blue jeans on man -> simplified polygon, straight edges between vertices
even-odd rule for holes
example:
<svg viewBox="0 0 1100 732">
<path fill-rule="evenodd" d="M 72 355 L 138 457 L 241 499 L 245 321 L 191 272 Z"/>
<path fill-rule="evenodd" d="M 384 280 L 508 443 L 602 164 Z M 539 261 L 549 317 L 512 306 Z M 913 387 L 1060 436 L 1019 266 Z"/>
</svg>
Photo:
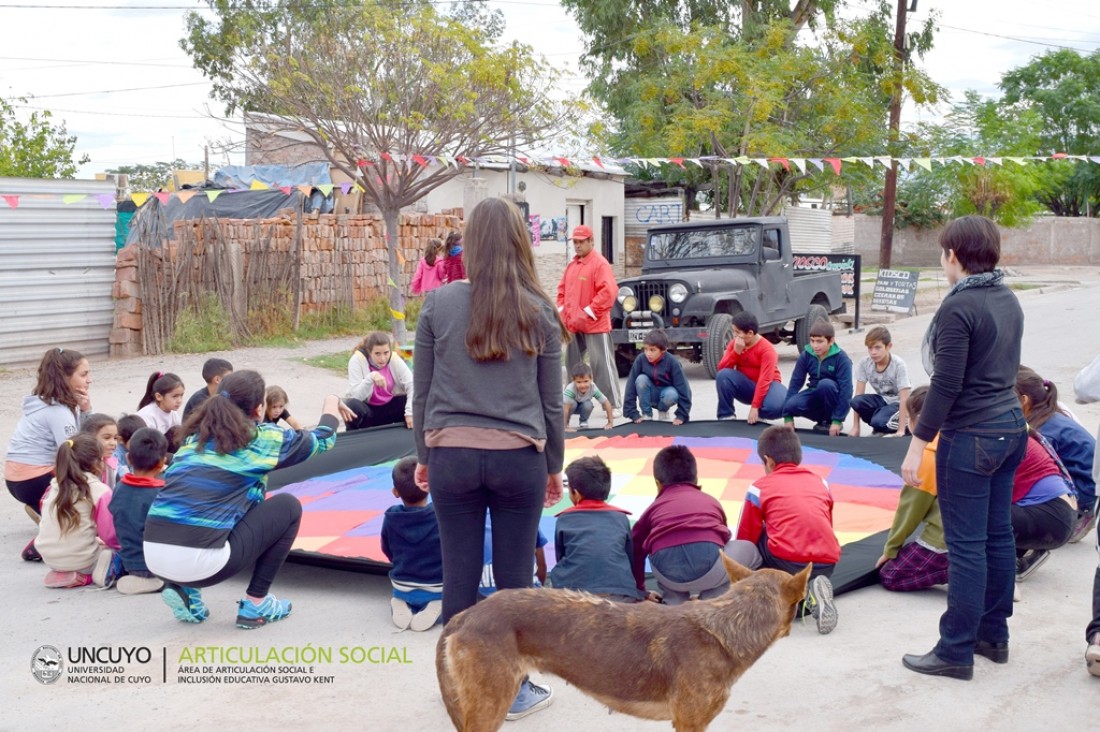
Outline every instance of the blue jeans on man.
<svg viewBox="0 0 1100 732">
<path fill-rule="evenodd" d="M 721 369 L 716 376 L 716 387 L 719 395 L 717 414 L 718 419 L 726 419 L 735 417 L 735 402 L 740 402 L 751 406 L 757 384 L 742 372 L 736 369 Z M 787 389 L 780 381 L 773 381 L 769 386 L 767 393 L 759 411 L 759 418 L 764 419 L 776 419 L 782 416 L 782 410 L 787 397 Z"/>
<path fill-rule="evenodd" d="M 833 414 L 839 398 L 839 387 L 835 380 L 822 378 L 813 389 L 807 388 L 795 394 L 788 396 L 782 411 L 782 417 L 804 417 L 816 423 L 830 422 L 833 418 Z"/>
<path fill-rule="evenodd" d="M 654 408 L 661 412 L 667 412 L 679 403 L 679 393 L 674 386 L 657 387 L 647 375 L 641 374 L 636 378 L 635 383 L 640 413 L 644 417 L 651 416 L 651 412 Z"/>
<path fill-rule="evenodd" d="M 996 418 L 964 429 L 941 431 L 936 456 L 937 489 L 948 553 L 947 609 L 940 619 L 940 639 L 933 651 L 940 659 L 951 664 L 968 665 L 973 664 L 974 646 L 978 640 L 999 644 L 1008 641 L 1007 618 L 1012 615 L 1016 557 L 1011 515 L 1012 490 L 1015 472 L 1026 451 L 1026 425 L 1020 408 L 1014 408 Z"/>
</svg>

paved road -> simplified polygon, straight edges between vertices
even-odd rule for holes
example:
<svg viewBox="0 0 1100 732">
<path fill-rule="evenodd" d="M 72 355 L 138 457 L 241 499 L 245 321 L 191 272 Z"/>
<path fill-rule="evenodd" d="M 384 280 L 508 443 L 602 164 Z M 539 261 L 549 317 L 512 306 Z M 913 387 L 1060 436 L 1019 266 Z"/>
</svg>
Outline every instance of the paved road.
<svg viewBox="0 0 1100 732">
<path fill-rule="evenodd" d="M 206 730 L 227 724 L 274 729 L 448 730 L 449 726 L 435 683 L 434 646 L 438 633 L 396 633 L 388 621 L 388 583 L 385 578 L 289 564 L 277 580 L 275 592 L 295 600 L 292 618 L 249 634 L 233 628 L 234 603 L 244 590 L 241 578 L 204 592 L 213 617 L 200 627 L 175 622 L 156 596 L 124 597 L 110 590 L 46 590 L 41 584 L 43 568 L 16 560 L 17 550 L 30 538 L 29 523 L 10 499 L 0 511 L 0 584 L 4 589 L 0 643 L 0 730 L 36 730 L 62 723 L 93 729 L 142 730 L 164 725 Z M 973 682 L 922 677 L 902 669 L 900 655 L 930 649 L 945 599 L 941 590 L 902 595 L 871 587 L 839 598 L 840 626 L 829 636 L 818 636 L 811 625 L 797 626 L 742 678 L 712 729 L 919 730 L 1050 730 L 1094 724 L 1100 680 L 1086 675 L 1082 655 L 1096 551 L 1086 543 L 1063 548 L 1025 585 L 1012 622 L 1012 661 L 1001 667 L 979 658 Z M 1097 354 L 1095 314 L 1100 311 L 1100 286 L 1047 294 L 1022 293 L 1027 319 L 1023 361 L 1060 385 L 1070 400 L 1073 374 Z M 47 687 L 31 676 L 31 653 L 46 643 L 67 654 L 98 649 L 149 649 L 150 663 L 123 663 L 122 683 L 76 683 L 65 678 Z M 332 662 L 316 664 L 311 683 L 251 684 L 248 672 L 235 676 L 246 683 L 183 683 L 179 665 L 219 665 L 216 654 L 280 654 L 283 660 L 258 665 L 292 666 L 311 657 L 306 647 L 332 653 Z M 551 677 L 556 703 L 548 710 L 507 726 L 508 730 L 663 730 L 670 725 L 617 715 Z M 246 350 L 229 355 L 240 366 L 259 364 L 270 379 L 290 388 L 295 415 L 312 415 L 325 392 L 342 390 L 342 380 L 295 364 L 273 350 Z M 146 373 L 160 365 L 155 358 L 94 365 L 96 407 L 116 412 L 129 408 Z M 892 325 L 897 352 L 909 362 L 918 382 L 923 380 L 917 351 L 929 314 Z M 30 388 L 27 372 L 0 375 L 0 436 L 5 440 L 14 424 L 10 404 Z M 696 365 L 689 368 L 699 419 L 714 415 L 713 385 Z M 1072 407 L 1091 430 L 1100 422 L 1100 406 Z M 203 358 L 187 357 L 174 361 L 186 380 L 194 378 Z M 863 334 L 841 333 L 840 342 L 852 355 L 861 355 Z M 328 352 L 347 347 L 344 342 L 309 345 L 303 352 Z M 789 348 L 782 352 L 781 369 L 788 375 L 795 357 Z M 146 674 L 151 681 L 126 680 Z M 292 671 L 277 676 L 304 678 Z"/>
</svg>

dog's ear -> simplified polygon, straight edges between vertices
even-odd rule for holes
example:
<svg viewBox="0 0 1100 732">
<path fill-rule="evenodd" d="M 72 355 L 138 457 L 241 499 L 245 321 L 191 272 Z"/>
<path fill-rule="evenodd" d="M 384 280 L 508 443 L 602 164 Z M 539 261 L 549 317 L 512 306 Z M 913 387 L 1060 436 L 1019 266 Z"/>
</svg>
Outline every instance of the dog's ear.
<svg viewBox="0 0 1100 732">
<path fill-rule="evenodd" d="M 784 598 L 791 606 L 804 598 L 807 592 L 810 575 L 813 567 L 813 563 L 807 563 L 806 567 L 798 573 L 789 577 L 784 586 Z"/>
<path fill-rule="evenodd" d="M 754 571 L 740 564 L 733 560 L 723 551 L 721 554 L 725 567 L 730 579 L 731 583 L 735 583 L 750 576 Z"/>
</svg>

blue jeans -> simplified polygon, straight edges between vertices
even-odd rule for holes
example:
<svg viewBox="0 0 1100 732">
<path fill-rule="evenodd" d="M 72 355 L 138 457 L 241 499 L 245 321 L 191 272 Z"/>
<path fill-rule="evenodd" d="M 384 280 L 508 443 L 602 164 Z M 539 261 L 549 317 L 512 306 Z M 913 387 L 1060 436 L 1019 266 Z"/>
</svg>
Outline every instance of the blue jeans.
<svg viewBox="0 0 1100 732">
<path fill-rule="evenodd" d="M 858 414 L 862 421 L 869 425 L 874 433 L 893 433 L 897 429 L 890 427 L 889 422 L 900 410 L 900 402 L 889 403 L 881 396 L 877 394 L 864 394 L 853 397 L 850 403 L 851 409 Z"/>
<path fill-rule="evenodd" d="M 653 409 L 665 412 L 678 403 L 679 395 L 675 387 L 671 386 L 659 387 L 654 385 L 652 380 L 646 374 L 641 374 L 634 380 L 639 404 L 639 411 L 644 418 L 650 416 Z"/>
<path fill-rule="evenodd" d="M 572 406 L 572 412 L 578 416 L 580 421 L 585 422 L 588 420 L 594 409 L 594 399 L 588 399 L 583 401 L 567 400 L 565 403 Z"/>
<path fill-rule="evenodd" d="M 435 447 L 429 455 L 429 490 L 438 520 L 443 560 L 443 596 L 442 617 L 444 624 L 453 616 L 476 603 L 484 562 L 484 547 L 487 510 L 492 520 L 493 575 L 498 589 L 531 587 L 534 551 L 546 490 L 548 472 L 545 455 L 533 447 L 507 450 L 488 450 L 469 448 Z"/>
<path fill-rule="evenodd" d="M 717 417 L 721 419 L 735 416 L 734 401 L 751 406 L 757 384 L 741 371 L 734 369 L 721 369 L 716 376 L 716 386 L 719 395 Z M 762 419 L 775 419 L 780 417 L 787 395 L 787 388 L 780 382 L 774 381 L 770 384 L 758 415 Z"/>
<path fill-rule="evenodd" d="M 839 389 L 837 383 L 830 379 L 820 379 L 813 389 L 805 389 L 793 395 L 789 395 L 782 410 L 782 417 L 804 417 L 816 423 L 831 421 L 833 413 L 839 398 Z"/>
<path fill-rule="evenodd" d="M 1026 451 L 1026 428 L 1021 409 L 1014 408 L 995 418 L 964 429 L 941 431 L 936 456 L 936 481 L 949 560 L 948 573 L 947 608 L 940 620 L 940 639 L 934 650 L 936 656 L 949 663 L 963 665 L 972 664 L 974 644 L 979 640 L 995 643 L 1008 641 L 1007 618 L 1012 615 L 1016 557 L 1011 516 L 1011 502 L 1014 474 Z"/>
</svg>

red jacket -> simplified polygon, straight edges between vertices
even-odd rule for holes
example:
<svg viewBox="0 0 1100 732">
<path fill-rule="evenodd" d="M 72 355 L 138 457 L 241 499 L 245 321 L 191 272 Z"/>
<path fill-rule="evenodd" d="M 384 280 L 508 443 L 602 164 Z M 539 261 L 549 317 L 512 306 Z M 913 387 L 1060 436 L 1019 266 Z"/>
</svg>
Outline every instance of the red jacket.
<svg viewBox="0 0 1100 732">
<path fill-rule="evenodd" d="M 618 288 L 611 265 L 601 254 L 594 250 L 584 257 L 575 257 L 567 266 L 558 288 L 557 304 L 564 322 L 570 332 L 589 334 L 611 332 L 610 311 L 617 297 Z M 594 318 L 583 311 L 586 306 L 592 310 Z"/>
<path fill-rule="evenodd" d="M 809 562 L 835 564 L 841 556 L 841 548 L 833 530 L 832 520 L 833 500 L 827 484 L 820 476 L 799 465 L 785 463 L 777 466 L 773 472 L 754 482 L 750 487 L 744 503 L 735 538 L 756 544 L 766 528 L 767 548 L 775 558 L 793 562 Z"/>
<path fill-rule="evenodd" d="M 778 357 L 774 346 L 765 338 L 759 337 L 756 343 L 739 354 L 735 350 L 736 338 L 730 341 L 717 367 L 719 371 L 723 369 L 737 369 L 756 384 L 751 406 L 758 409 L 761 407 L 772 382 L 782 382 L 782 377 L 778 367 Z"/>
</svg>

